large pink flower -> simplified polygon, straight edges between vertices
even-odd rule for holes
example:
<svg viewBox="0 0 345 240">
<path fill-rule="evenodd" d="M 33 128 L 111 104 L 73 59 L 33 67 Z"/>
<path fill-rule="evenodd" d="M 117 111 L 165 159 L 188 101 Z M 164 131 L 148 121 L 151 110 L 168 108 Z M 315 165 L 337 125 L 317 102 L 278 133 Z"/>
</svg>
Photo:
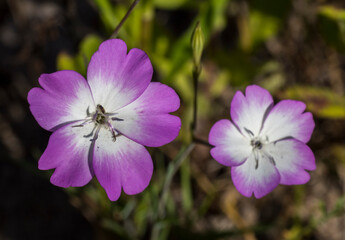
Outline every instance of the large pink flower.
<svg viewBox="0 0 345 240">
<path fill-rule="evenodd" d="M 235 95 L 231 104 L 231 117 L 233 122 L 224 119 L 217 122 L 212 128 L 209 135 L 209 143 L 216 147 L 211 149 L 211 154 L 215 160 L 224 165 L 232 167 L 231 172 L 233 182 L 238 191 L 245 196 L 250 197 L 254 192 L 255 198 L 261 198 L 270 192 L 280 184 L 290 185 L 299 184 L 303 184 L 309 181 L 310 175 L 304 170 L 316 170 L 314 154 L 306 144 L 309 140 L 311 136 L 315 125 L 313 119 L 312 114 L 308 112 L 304 113 L 306 107 L 303 102 L 291 100 L 283 100 L 274 106 L 272 97 L 268 91 L 258 86 L 253 85 L 247 87 L 245 97 L 239 90 Z"/>
<path fill-rule="evenodd" d="M 168 113 L 178 110 L 181 101 L 173 89 L 163 84 L 151 81 L 153 71 L 151 63 L 147 55 L 141 49 L 133 49 L 127 53 L 127 46 L 122 40 L 114 39 L 103 42 L 92 58 L 88 67 L 87 76 L 87 82 L 79 73 L 72 71 L 60 71 L 50 74 L 42 74 L 38 80 L 42 88 L 32 88 L 28 95 L 29 108 L 39 124 L 46 130 L 53 131 L 47 147 L 39 161 L 39 170 L 55 169 L 51 179 L 52 184 L 63 187 L 84 186 L 95 176 L 106 191 L 110 199 L 114 201 L 118 199 L 121 193 L 121 187 L 128 194 L 135 194 L 144 190 L 149 184 L 153 170 L 152 159 L 144 146 L 157 147 L 169 143 L 177 137 L 182 123 L 179 118 Z"/>
</svg>

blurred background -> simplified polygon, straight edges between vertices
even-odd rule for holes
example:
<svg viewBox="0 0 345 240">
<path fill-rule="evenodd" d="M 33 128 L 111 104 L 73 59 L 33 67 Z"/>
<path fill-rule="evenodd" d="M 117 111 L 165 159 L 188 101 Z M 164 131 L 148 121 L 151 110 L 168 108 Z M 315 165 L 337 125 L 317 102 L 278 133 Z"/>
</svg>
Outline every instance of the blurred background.
<svg viewBox="0 0 345 240">
<path fill-rule="evenodd" d="M 160 148 L 150 149 L 155 168 L 150 185 L 143 193 L 133 196 L 122 194 L 118 202 L 110 202 L 95 178 L 86 187 L 64 189 L 52 185 L 49 181 L 52 171 L 38 171 L 37 162 L 48 142 L 50 134 L 39 126 L 30 113 L 26 97 L 31 87 L 37 87 L 40 74 L 65 69 L 75 70 L 85 75 L 88 61 L 101 42 L 108 39 L 132 2 L 123 0 L 1 0 L 0 7 L 0 239 L 224 239 L 264 240 L 321 239 L 334 240 L 345 239 L 345 96 L 345 1 L 339 0 L 141 0 L 121 29 L 118 37 L 126 41 L 128 48 L 141 48 L 147 52 L 155 70 L 153 79 L 172 86 L 179 94 L 182 102 L 180 110 L 174 113 L 182 118 L 183 126 L 179 136 L 174 142 Z M 303 100 L 314 116 L 316 127 L 309 145 L 315 154 L 317 167 L 307 184 L 299 186 L 279 186 L 263 199 L 247 198 L 238 193 L 231 181 L 230 168 L 224 167 L 213 160 L 209 153 L 210 148 L 204 144 L 191 144 L 191 132 L 193 88 L 192 75 L 193 64 L 190 37 L 197 21 L 200 21 L 205 37 L 205 48 L 202 61 L 198 100 L 199 104 L 196 135 L 200 139 L 207 141 L 209 130 L 218 119 L 229 118 L 230 101 L 237 90 L 244 90 L 248 84 L 257 84 L 268 89 L 277 101 L 285 98 Z"/>
</svg>

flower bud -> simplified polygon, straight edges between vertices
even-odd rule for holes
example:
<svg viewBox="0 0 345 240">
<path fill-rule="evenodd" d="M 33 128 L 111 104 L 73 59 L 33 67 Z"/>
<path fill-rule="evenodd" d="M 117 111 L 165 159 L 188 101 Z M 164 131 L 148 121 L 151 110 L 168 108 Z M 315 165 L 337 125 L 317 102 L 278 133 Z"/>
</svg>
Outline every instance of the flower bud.
<svg viewBox="0 0 345 240">
<path fill-rule="evenodd" d="M 204 37 L 200 24 L 200 22 L 198 21 L 193 32 L 191 40 L 191 44 L 193 53 L 193 59 L 195 67 L 198 69 L 200 68 L 200 62 L 204 46 Z"/>
</svg>

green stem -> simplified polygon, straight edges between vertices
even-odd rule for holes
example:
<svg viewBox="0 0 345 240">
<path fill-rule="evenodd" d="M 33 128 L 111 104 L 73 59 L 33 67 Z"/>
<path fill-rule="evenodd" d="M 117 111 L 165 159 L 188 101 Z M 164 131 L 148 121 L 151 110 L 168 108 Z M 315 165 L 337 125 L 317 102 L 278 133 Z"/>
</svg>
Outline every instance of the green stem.
<svg viewBox="0 0 345 240">
<path fill-rule="evenodd" d="M 196 128 L 197 124 L 197 110 L 198 106 L 197 102 L 198 84 L 199 77 L 201 69 L 195 66 L 193 70 L 193 85 L 194 91 L 193 108 L 193 118 L 191 126 L 192 136 L 194 136 L 194 132 Z"/>
<path fill-rule="evenodd" d="M 131 5 L 126 14 L 115 29 L 113 33 L 110 38 L 116 38 L 120 29 L 124 23 L 127 19 L 134 8 L 138 3 L 141 0 L 135 0 Z"/>
<path fill-rule="evenodd" d="M 174 175 L 177 171 L 182 163 L 188 156 L 194 148 L 195 146 L 194 142 L 187 147 L 182 150 L 175 159 L 169 166 L 167 171 L 167 175 L 165 179 L 164 185 L 161 197 L 159 202 L 158 209 L 158 217 L 161 218 L 165 215 L 165 207 L 171 183 Z"/>
</svg>

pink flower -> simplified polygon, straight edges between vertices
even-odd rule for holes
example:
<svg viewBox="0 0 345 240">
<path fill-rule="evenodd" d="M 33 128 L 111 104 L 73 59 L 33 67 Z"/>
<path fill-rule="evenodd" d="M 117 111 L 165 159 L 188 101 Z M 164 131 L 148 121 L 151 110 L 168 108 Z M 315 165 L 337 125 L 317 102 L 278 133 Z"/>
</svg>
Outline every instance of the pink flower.
<svg viewBox="0 0 345 240">
<path fill-rule="evenodd" d="M 216 147 L 211 149 L 211 154 L 215 160 L 224 165 L 232 167 L 231 172 L 233 182 L 238 191 L 246 197 L 250 197 L 254 193 L 255 198 L 261 198 L 270 192 L 280 184 L 288 185 L 303 184 L 309 181 L 310 177 L 306 170 L 316 170 L 314 154 L 306 144 L 310 139 L 315 125 L 311 112 L 303 113 L 306 107 L 303 102 L 291 100 L 283 100 L 274 106 L 272 97 L 268 91 L 258 86 L 253 85 L 247 87 L 245 97 L 239 90 L 235 95 L 232 101 L 230 114 L 233 122 L 225 119 L 217 122 L 212 128 L 209 135 L 209 143 Z"/>
<path fill-rule="evenodd" d="M 141 49 L 133 49 L 127 54 L 127 46 L 122 40 L 114 39 L 103 42 L 92 58 L 88 67 L 87 76 L 87 82 L 79 73 L 72 71 L 60 71 L 50 74 L 42 74 L 38 80 L 42 88 L 32 88 L 28 95 L 30 110 L 41 127 L 52 132 L 48 145 L 39 161 L 38 167 L 42 170 L 55 169 L 51 179 L 52 184 L 63 187 L 84 186 L 95 176 L 105 190 L 110 200 L 114 201 L 118 199 L 121 193 L 121 187 L 128 194 L 136 194 L 143 191 L 149 184 L 153 170 L 152 159 L 144 146 L 157 147 L 169 143 L 177 137 L 182 123 L 179 118 L 168 113 L 178 110 L 181 101 L 173 89 L 163 84 L 151 81 L 153 71 L 151 63 L 147 55 Z"/>
</svg>

